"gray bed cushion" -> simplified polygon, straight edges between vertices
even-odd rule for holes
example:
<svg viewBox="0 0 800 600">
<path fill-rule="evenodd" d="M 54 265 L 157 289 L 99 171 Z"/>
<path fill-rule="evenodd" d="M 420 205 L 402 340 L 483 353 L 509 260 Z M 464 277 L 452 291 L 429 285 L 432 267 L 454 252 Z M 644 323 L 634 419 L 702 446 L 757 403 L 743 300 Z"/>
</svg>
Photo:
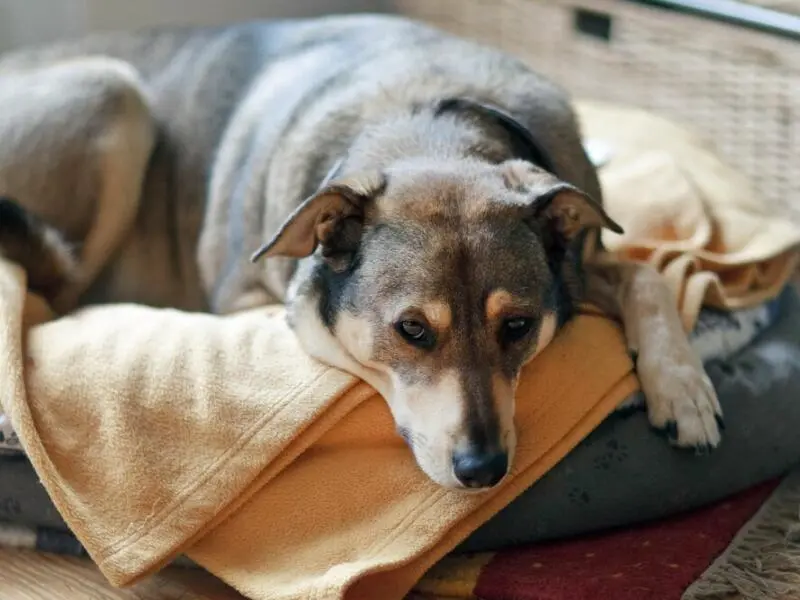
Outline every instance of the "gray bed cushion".
<svg viewBox="0 0 800 600">
<path fill-rule="evenodd" d="M 545 477 L 477 531 L 459 549 L 466 551 L 492 550 L 516 544 L 555 539 L 656 518 L 701 506 L 786 472 L 800 457 L 800 301 L 793 290 L 788 290 L 776 303 L 741 318 L 709 312 L 703 321 L 713 339 L 707 337 L 700 354 L 724 357 L 707 361 L 708 370 L 718 390 L 726 416 L 727 427 L 722 446 L 709 456 L 697 456 L 673 449 L 649 429 L 646 417 L 641 411 L 628 416 L 612 415 Z M 0 457 L 0 519 L 26 525 L 61 529 L 65 526 L 23 455 Z M 762 331 L 754 341 L 738 351 L 756 330 Z M 733 335 L 719 336 L 720 330 L 731 328 Z M 694 337 L 703 335 L 702 326 Z"/>
<path fill-rule="evenodd" d="M 39 526 L 66 530 L 66 526 L 50 499 L 32 467 L 23 454 L 6 456 L 0 455 L 0 520 L 34 527 Z"/>
</svg>

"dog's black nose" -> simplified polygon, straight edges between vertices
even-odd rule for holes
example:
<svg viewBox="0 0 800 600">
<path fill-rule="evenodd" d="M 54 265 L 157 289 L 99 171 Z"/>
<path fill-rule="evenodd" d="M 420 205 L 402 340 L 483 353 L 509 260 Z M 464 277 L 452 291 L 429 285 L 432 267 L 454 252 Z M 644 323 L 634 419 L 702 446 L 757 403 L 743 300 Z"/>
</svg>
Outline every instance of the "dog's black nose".
<svg viewBox="0 0 800 600">
<path fill-rule="evenodd" d="M 454 473 L 456 477 L 464 486 L 472 488 L 483 488 L 495 486 L 506 474 L 508 469 L 508 455 L 504 452 L 481 452 L 470 451 L 454 454 L 453 461 Z"/>
</svg>

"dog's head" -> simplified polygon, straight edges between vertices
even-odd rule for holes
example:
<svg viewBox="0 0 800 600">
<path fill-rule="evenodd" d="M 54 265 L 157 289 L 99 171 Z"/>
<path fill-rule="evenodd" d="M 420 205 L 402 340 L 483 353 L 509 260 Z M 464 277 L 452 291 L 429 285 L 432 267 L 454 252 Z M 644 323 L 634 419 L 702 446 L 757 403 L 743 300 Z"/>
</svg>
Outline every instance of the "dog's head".
<svg viewBox="0 0 800 600">
<path fill-rule="evenodd" d="M 293 326 L 306 350 L 321 360 L 360 376 L 376 387 L 387 400 L 400 433 L 406 439 L 422 469 L 437 483 L 449 487 L 486 488 L 497 484 L 510 468 L 517 439 L 513 422 L 516 385 L 521 367 L 550 343 L 564 318 L 571 292 L 570 270 L 577 264 L 576 243 L 584 230 L 600 227 L 618 228 L 594 200 L 549 172 L 521 159 L 496 163 L 463 159 L 440 161 L 412 160 L 396 162 L 381 172 L 362 173 L 328 182 L 292 214 L 274 238 L 254 255 L 304 257 L 290 293 L 289 308 Z"/>
</svg>

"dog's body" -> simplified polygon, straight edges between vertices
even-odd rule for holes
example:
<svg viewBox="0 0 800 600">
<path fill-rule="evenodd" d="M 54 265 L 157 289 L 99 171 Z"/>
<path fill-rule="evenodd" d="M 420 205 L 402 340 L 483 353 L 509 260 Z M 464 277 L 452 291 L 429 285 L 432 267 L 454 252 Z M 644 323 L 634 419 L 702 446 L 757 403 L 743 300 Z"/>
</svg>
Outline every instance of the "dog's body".
<svg viewBox="0 0 800 600">
<path fill-rule="evenodd" d="M 47 295 L 61 311 L 90 302 L 127 301 L 225 313 L 287 300 L 293 327 L 309 353 L 366 379 L 384 393 L 423 470 L 444 485 L 483 487 L 495 484 L 508 469 L 514 446 L 513 399 L 518 369 L 545 347 L 572 312 L 582 293 L 581 251 L 587 231 L 616 226 L 601 209 L 598 179 L 582 148 L 577 124 L 564 94 L 511 57 L 400 18 L 364 16 L 249 24 L 213 29 L 110 34 L 0 58 L 0 190 L 25 208 L 0 207 L 0 248 L 27 268 L 31 287 Z M 607 265 L 596 269 L 588 285 L 599 301 L 622 319 L 639 359 L 653 424 L 670 427 L 680 446 L 715 446 L 719 406 L 658 279 L 638 268 Z M 258 252 L 273 257 L 262 263 L 249 260 L 265 239 L 272 240 Z M 658 362 L 665 344 L 672 346 L 673 365 Z"/>
</svg>

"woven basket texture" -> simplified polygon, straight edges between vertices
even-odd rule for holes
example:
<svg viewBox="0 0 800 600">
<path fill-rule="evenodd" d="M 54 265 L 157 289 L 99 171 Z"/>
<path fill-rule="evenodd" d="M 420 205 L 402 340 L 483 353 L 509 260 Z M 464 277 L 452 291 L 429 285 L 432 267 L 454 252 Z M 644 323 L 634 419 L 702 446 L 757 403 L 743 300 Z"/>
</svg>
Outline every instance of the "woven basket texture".
<svg viewBox="0 0 800 600">
<path fill-rule="evenodd" d="M 800 0 L 750 0 L 749 4 L 760 6 L 766 8 L 780 12 L 797 15 L 800 15 Z"/>
</svg>

